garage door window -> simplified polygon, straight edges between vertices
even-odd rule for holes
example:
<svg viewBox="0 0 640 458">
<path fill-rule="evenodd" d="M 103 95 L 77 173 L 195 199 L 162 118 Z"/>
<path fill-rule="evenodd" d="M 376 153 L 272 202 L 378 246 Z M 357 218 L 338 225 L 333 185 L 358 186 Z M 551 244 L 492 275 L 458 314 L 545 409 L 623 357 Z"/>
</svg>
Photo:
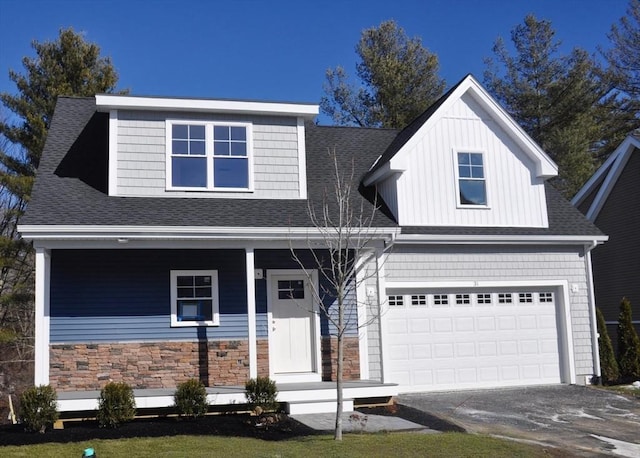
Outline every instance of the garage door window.
<svg viewBox="0 0 640 458">
<path fill-rule="evenodd" d="M 390 295 L 389 297 L 388 295 L 388 300 L 389 306 L 396 307 L 400 307 L 404 305 L 403 296 L 399 295 Z"/>
<path fill-rule="evenodd" d="M 539 297 L 539 301 L 542 303 L 549 303 L 553 302 L 553 293 L 549 292 L 543 292 L 545 293 L 540 293 Z"/>
<path fill-rule="evenodd" d="M 411 305 L 414 306 L 426 306 L 427 304 L 427 296 L 425 295 L 412 295 L 411 298 Z"/>
<path fill-rule="evenodd" d="M 533 294 L 531 293 L 519 293 L 519 303 L 532 303 L 533 301 Z"/>
</svg>

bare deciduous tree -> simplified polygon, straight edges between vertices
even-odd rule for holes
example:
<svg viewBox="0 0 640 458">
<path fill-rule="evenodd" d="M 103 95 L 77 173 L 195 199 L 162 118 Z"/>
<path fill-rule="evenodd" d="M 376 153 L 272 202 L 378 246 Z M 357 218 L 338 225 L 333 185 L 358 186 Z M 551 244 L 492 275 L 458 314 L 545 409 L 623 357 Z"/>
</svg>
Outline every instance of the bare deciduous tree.
<svg viewBox="0 0 640 458">
<path fill-rule="evenodd" d="M 374 198 L 373 205 L 361 196 L 358 190 L 359 183 L 354 175 L 353 161 L 349 169 L 342 166 L 335 150 L 328 150 L 328 158 L 333 164 L 333 183 L 328 185 L 323 194 L 321 204 L 315 205 L 309 200 L 308 214 L 316 233 L 307 239 L 307 251 L 311 253 L 312 263 L 305 262 L 300 253 L 291 246 L 291 255 L 306 275 L 314 301 L 320 306 L 318 312 L 328 320 L 331 335 L 337 339 L 336 376 L 337 406 L 334 435 L 334 440 L 342 440 L 344 342 L 347 335 L 373 323 L 379 318 L 379 307 L 372 304 L 358 302 L 356 291 L 359 287 L 377 276 L 380 265 L 366 266 L 376 259 L 377 249 L 383 246 L 382 239 L 385 235 L 373 225 L 377 206 Z M 369 317 L 362 322 L 358 322 L 358 307 L 368 306 Z M 313 271 L 318 271 L 319 283 L 315 284 L 312 280 Z M 377 311 L 370 317 L 372 308 Z"/>
</svg>

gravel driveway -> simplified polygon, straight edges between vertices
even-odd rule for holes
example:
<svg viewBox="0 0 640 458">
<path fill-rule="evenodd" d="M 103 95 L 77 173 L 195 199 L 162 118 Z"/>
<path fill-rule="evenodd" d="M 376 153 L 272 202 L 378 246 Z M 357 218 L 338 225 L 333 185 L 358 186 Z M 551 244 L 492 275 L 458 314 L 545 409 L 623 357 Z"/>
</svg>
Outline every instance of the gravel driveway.
<svg viewBox="0 0 640 458">
<path fill-rule="evenodd" d="M 640 457 L 640 400 L 593 388 L 561 385 L 553 386 L 433 393 L 425 393 L 401 395 L 398 399 L 399 403 L 425 411 L 453 422 L 472 432 L 534 441 L 561 448 L 575 456 L 600 456 L 604 455 Z"/>
</svg>

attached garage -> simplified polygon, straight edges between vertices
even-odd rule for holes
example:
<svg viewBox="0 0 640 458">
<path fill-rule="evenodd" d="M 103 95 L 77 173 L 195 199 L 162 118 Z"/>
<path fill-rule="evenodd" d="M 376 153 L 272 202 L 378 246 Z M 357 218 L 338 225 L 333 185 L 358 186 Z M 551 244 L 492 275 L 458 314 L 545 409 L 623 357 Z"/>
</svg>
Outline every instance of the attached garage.
<svg viewBox="0 0 640 458">
<path fill-rule="evenodd" d="M 566 339 L 564 335 L 564 315 L 558 288 L 538 289 L 483 289 L 423 290 L 388 290 L 388 309 L 386 313 L 386 373 L 388 381 L 399 384 L 404 391 L 443 390 L 560 383 L 567 380 L 563 368 L 567 366 L 563 356 Z"/>
</svg>

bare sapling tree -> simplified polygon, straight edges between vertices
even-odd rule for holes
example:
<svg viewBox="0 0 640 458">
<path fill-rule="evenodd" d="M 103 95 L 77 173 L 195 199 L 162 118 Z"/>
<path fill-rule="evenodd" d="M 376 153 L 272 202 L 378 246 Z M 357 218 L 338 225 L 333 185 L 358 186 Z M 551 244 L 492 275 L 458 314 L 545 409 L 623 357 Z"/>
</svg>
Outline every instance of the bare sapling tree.
<svg viewBox="0 0 640 458">
<path fill-rule="evenodd" d="M 333 167 L 333 183 L 328 181 L 320 203 L 316 204 L 309 200 L 308 215 L 315 232 L 307 237 L 304 252 L 310 253 L 310 260 L 305 258 L 290 242 L 292 257 L 304 272 L 313 300 L 318 306 L 316 312 L 327 319 L 331 336 L 336 338 L 336 378 L 337 404 L 334 435 L 334 440 L 342 440 L 343 383 L 345 337 L 376 321 L 379 317 L 379 307 L 375 307 L 376 312 L 371 314 L 372 305 L 365 302 L 358 303 L 356 291 L 362 285 L 376 276 L 380 266 L 371 267 L 371 261 L 376 259 L 376 248 L 382 247 L 383 233 L 373 226 L 374 216 L 377 210 L 376 201 L 368 202 L 358 191 L 359 183 L 355 178 L 353 161 L 347 167 L 334 149 L 327 152 Z M 367 319 L 358 323 L 358 307 L 369 306 Z M 317 285 L 311 278 L 315 270 L 319 273 Z"/>
</svg>

